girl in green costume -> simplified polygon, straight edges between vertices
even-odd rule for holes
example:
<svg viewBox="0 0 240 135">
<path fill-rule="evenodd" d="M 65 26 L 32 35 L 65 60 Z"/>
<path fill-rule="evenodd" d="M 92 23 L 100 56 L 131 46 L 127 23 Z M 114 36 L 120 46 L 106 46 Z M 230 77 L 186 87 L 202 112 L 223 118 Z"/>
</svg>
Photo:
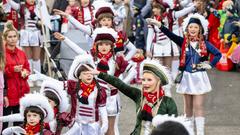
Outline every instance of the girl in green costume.
<svg viewBox="0 0 240 135">
<path fill-rule="evenodd" d="M 164 91 L 162 87 L 168 84 L 171 82 L 169 73 L 167 69 L 156 61 L 154 60 L 146 60 L 143 65 L 142 78 L 142 88 L 141 90 L 139 89 L 126 84 L 119 79 L 113 76 L 103 73 L 91 68 L 86 65 L 90 70 L 92 74 L 98 75 L 99 78 L 102 79 L 115 87 L 120 90 L 123 94 L 127 96 L 135 102 L 136 106 L 136 110 L 137 116 L 135 128 L 131 135 L 149 135 L 151 132 L 153 128 L 152 123 L 152 119 L 155 115 L 160 114 L 166 114 L 170 115 L 174 114 L 177 115 L 177 107 L 173 99 L 164 95 Z"/>
</svg>

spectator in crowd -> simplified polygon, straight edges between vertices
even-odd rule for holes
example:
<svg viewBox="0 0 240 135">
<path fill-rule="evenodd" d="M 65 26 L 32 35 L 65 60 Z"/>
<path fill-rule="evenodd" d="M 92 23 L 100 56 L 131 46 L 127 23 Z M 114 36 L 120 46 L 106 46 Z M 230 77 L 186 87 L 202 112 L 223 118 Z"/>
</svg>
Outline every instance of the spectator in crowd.
<svg viewBox="0 0 240 135">
<path fill-rule="evenodd" d="M 19 40 L 19 37 L 18 32 L 14 27 L 12 23 L 7 23 L 4 30 L 3 34 L 3 38 L 5 42 L 5 51 L 6 60 L 7 60 L 5 65 L 4 72 L 6 79 L 7 88 L 5 92 L 4 93 L 4 104 L 3 115 L 8 115 L 12 113 L 19 113 L 19 102 L 20 98 L 24 96 L 24 94 L 29 93 L 30 89 L 27 80 L 30 73 L 30 69 L 28 61 L 25 53 L 17 47 L 17 44 Z M 4 123 L 2 128 L 4 128 L 8 127 L 8 123 Z M 19 123 L 13 123 L 13 125 L 19 125 Z"/>
<path fill-rule="evenodd" d="M 4 74 L 5 60 L 4 51 L 5 53 L 4 48 L 2 36 L 2 33 L 0 33 L 0 116 L 4 115 L 3 114 L 3 99 L 4 83 Z M 0 133 L 2 129 L 2 123 L 0 123 Z"/>
</svg>

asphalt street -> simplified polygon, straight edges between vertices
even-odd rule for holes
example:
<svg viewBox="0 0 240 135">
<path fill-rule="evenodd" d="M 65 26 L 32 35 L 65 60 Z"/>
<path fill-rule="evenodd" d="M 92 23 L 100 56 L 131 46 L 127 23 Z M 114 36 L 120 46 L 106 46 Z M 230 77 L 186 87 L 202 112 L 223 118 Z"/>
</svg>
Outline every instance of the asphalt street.
<svg viewBox="0 0 240 135">
<path fill-rule="evenodd" d="M 205 102 L 206 129 L 206 135 L 240 135 L 240 103 L 239 99 L 240 95 L 240 72 L 224 72 L 213 69 L 213 70 L 208 71 L 208 73 L 213 89 L 210 93 L 207 94 Z M 127 97 L 121 94 L 122 110 L 120 117 L 119 124 L 120 135 L 129 135 L 134 128 L 136 115 L 135 114 L 135 106 L 133 102 Z M 175 87 L 173 87 L 172 90 L 173 97 L 177 104 L 179 112 L 179 114 L 183 114 L 183 97 L 175 92 Z"/>
</svg>

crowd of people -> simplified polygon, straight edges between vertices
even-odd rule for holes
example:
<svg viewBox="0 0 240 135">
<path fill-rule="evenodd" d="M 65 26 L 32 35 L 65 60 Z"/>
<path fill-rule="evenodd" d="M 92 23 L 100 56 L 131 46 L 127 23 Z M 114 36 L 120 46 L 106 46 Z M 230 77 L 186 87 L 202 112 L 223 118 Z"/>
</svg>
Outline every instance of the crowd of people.
<svg viewBox="0 0 240 135">
<path fill-rule="evenodd" d="M 56 0 L 52 1 L 38 0 L 3 0 L 0 9 L 0 25 L 5 27 L 1 30 L 0 38 L 0 130 L 3 135 L 17 134 L 46 135 L 58 135 L 62 134 L 71 135 L 119 135 L 118 123 L 121 111 L 121 105 L 120 92 L 131 99 L 136 104 L 136 123 L 131 135 L 205 135 L 205 124 L 204 103 L 206 94 L 213 90 L 206 71 L 216 66 L 218 70 L 237 70 L 240 66 L 240 5 L 239 0 L 116 0 Z M 52 28 L 49 32 L 50 45 L 49 49 L 52 59 L 59 57 L 58 53 L 65 50 L 59 50 L 63 44 L 74 51 L 78 56 L 72 56 L 72 63 L 65 79 L 58 80 L 45 73 L 43 68 L 46 43 L 47 31 L 43 13 L 39 13 L 39 3 L 44 4 L 49 10 Z M 175 102 L 170 94 L 176 84 L 176 92 L 184 96 L 184 116 L 180 116 Z M 81 32 L 81 39 L 85 39 L 90 50 L 86 50 L 83 45 L 79 45 L 68 36 L 73 30 Z M 30 89 L 35 86 L 40 87 L 40 90 L 31 94 Z M 13 127 L 9 126 L 7 122 L 13 122 Z"/>
</svg>

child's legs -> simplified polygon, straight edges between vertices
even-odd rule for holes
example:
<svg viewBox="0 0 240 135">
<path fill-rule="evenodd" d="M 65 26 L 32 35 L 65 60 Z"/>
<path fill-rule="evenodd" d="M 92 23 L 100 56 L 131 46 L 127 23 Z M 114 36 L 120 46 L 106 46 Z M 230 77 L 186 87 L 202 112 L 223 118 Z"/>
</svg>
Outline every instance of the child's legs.
<svg viewBox="0 0 240 135">
<path fill-rule="evenodd" d="M 199 117 L 204 116 L 204 94 L 200 95 L 194 95 L 193 98 L 193 103 L 194 115 L 195 117 Z"/>
<path fill-rule="evenodd" d="M 186 117 L 192 117 L 193 115 L 193 96 L 191 95 L 185 94 L 183 95 L 184 97 L 184 112 L 186 115 Z"/>
<path fill-rule="evenodd" d="M 114 128 L 116 116 L 108 116 L 108 129 L 106 135 L 115 135 L 115 131 Z"/>
</svg>

